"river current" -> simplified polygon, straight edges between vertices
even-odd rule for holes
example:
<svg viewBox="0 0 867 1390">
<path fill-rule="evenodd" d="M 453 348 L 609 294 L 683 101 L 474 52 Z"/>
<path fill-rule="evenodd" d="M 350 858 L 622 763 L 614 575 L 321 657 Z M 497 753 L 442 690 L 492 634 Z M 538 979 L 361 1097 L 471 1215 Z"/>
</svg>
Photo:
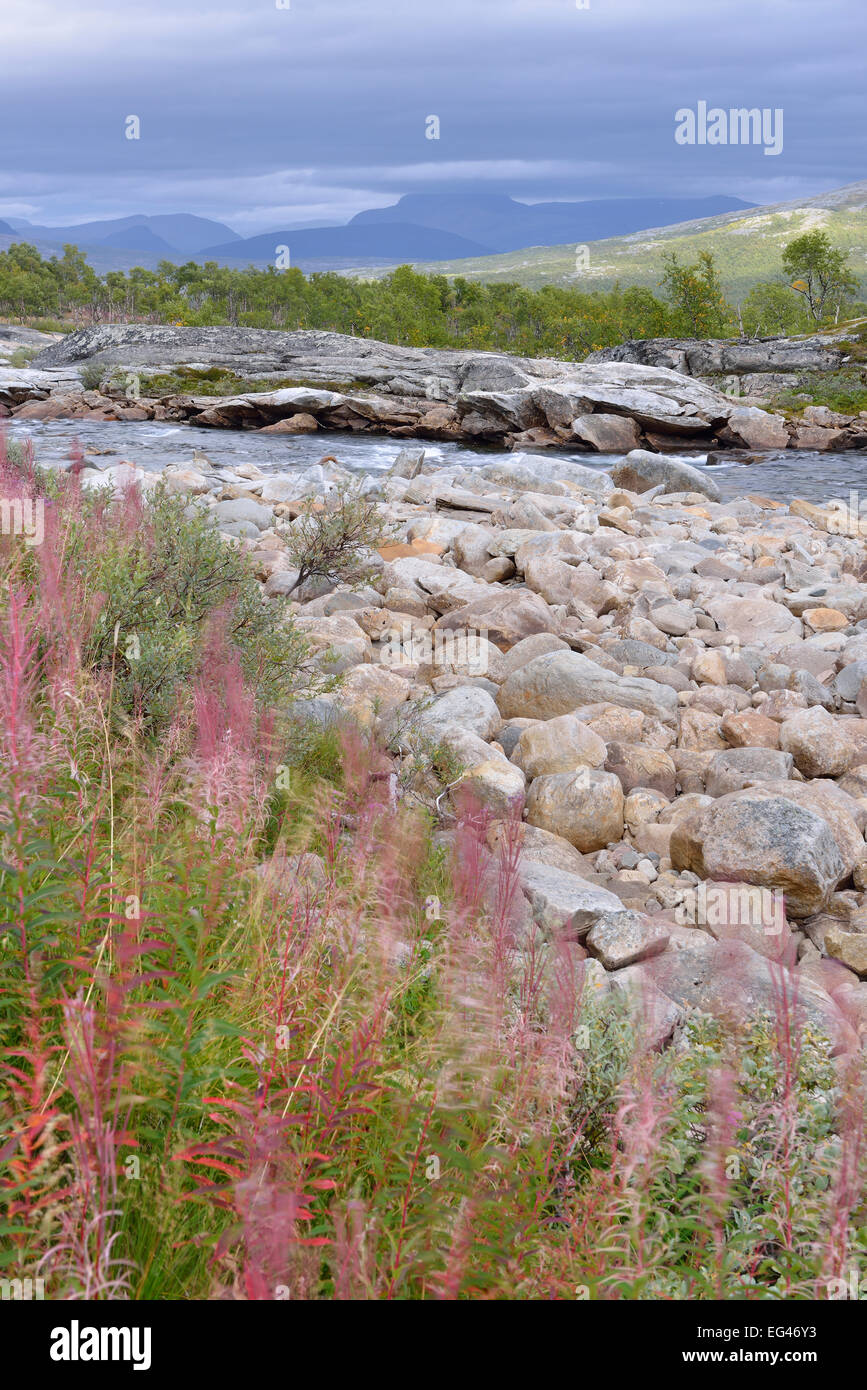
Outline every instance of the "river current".
<svg viewBox="0 0 867 1390">
<path fill-rule="evenodd" d="M 83 420 L 9 421 L 8 431 L 11 439 L 31 438 L 38 461 L 50 467 L 65 460 L 76 443 L 95 467 L 126 461 L 157 472 L 170 463 L 192 466 L 194 450 L 202 450 L 215 465 L 231 468 L 250 462 L 266 472 L 302 471 L 328 454 L 349 471 L 372 474 L 387 473 L 402 448 L 424 448 L 426 463 L 472 468 L 515 456 L 501 450 L 463 444 L 324 431 L 297 436 L 265 435 L 252 431 L 207 429 L 153 422 L 96 422 Z M 785 504 L 797 496 L 820 504 L 858 492 L 867 497 L 867 452 L 821 453 L 806 451 L 777 451 L 762 455 L 759 461 L 747 464 L 736 459 L 708 466 L 705 455 L 676 455 L 711 474 L 726 500 L 755 493 Z M 622 456 L 544 449 L 538 456 L 564 458 L 603 470 L 614 465 Z"/>
</svg>

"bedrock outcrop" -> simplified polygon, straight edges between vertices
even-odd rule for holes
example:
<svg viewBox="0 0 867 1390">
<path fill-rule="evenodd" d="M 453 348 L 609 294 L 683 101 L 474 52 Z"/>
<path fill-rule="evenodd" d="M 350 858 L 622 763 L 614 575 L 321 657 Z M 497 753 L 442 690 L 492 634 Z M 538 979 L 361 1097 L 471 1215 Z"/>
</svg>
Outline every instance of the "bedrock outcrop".
<svg viewBox="0 0 867 1390">
<path fill-rule="evenodd" d="M 31 418 L 102 412 L 102 418 L 147 418 L 181 420 L 203 426 L 295 431 L 320 428 L 484 442 L 514 448 L 556 446 L 592 452 L 628 452 L 644 445 L 656 451 L 714 447 L 787 447 L 798 436 L 782 417 L 751 407 L 684 370 L 684 354 L 669 354 L 671 361 L 633 361 L 624 345 L 623 358 L 574 362 L 483 352 L 407 347 L 318 330 L 278 331 L 229 327 L 174 327 L 134 324 L 99 326 L 74 332 L 39 354 L 26 382 L 8 368 L 0 374 L 0 403 Z M 274 382 L 275 388 L 214 397 L 194 394 L 195 372 L 216 367 L 243 380 Z M 159 394 L 151 383 L 163 373 L 188 371 L 190 394 Z M 70 380 L 87 367 L 104 368 L 98 394 L 70 388 Z M 849 447 L 845 428 L 836 447 Z"/>
</svg>

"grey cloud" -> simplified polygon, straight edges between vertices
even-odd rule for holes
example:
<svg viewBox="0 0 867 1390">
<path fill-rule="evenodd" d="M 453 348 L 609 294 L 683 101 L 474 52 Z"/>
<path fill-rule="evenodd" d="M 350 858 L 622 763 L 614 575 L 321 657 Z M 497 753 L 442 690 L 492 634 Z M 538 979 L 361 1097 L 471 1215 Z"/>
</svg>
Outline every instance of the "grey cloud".
<svg viewBox="0 0 867 1390">
<path fill-rule="evenodd" d="M 267 0 L 155 0 L 118 6 L 115 0 L 4 0 L 4 81 L 0 97 L 0 121 L 8 136 L 0 160 L 0 215 L 27 205 L 34 220 L 184 209 L 221 217 L 249 232 L 291 220 L 336 219 L 416 189 L 476 187 L 533 199 L 725 192 L 758 201 L 800 196 L 864 177 L 862 134 L 867 106 L 862 77 L 867 18 L 862 0 L 705 0 L 591 0 L 587 11 L 568 0 L 440 0 L 426 5 L 377 0 L 295 0 L 283 11 Z M 674 112 L 701 99 L 713 105 L 782 107 L 785 114 L 785 151 L 773 161 L 754 148 L 685 148 L 674 144 Z M 122 122 L 129 113 L 141 116 L 142 140 L 125 141 Z M 426 141 L 423 122 L 430 113 L 441 118 L 441 140 Z"/>
</svg>

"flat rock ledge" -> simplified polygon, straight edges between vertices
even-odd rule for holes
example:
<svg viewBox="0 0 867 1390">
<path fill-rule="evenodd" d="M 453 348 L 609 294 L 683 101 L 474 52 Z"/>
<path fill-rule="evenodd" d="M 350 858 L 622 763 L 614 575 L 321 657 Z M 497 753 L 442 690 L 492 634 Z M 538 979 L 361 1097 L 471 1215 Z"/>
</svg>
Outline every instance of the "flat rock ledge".
<svg viewBox="0 0 867 1390">
<path fill-rule="evenodd" d="M 0 368 L 0 413 L 29 418 L 156 419 L 220 428 L 267 429 L 276 433 L 312 432 L 319 428 L 432 439 L 489 443 L 510 449 L 555 447 L 623 454 L 640 447 L 659 452 L 717 448 L 776 449 L 791 447 L 867 447 L 867 421 L 859 419 L 827 426 L 821 421 L 804 434 L 803 427 L 723 392 L 683 370 L 687 358 L 673 353 L 671 365 L 629 360 L 570 362 L 478 352 L 403 347 L 331 332 L 137 325 L 105 325 L 75 332 L 41 352 L 30 369 Z M 251 382 L 273 379 L 278 389 L 224 396 L 149 394 L 148 381 L 164 372 L 217 367 Z M 82 370 L 90 365 L 105 368 L 99 391 L 83 389 Z"/>
</svg>

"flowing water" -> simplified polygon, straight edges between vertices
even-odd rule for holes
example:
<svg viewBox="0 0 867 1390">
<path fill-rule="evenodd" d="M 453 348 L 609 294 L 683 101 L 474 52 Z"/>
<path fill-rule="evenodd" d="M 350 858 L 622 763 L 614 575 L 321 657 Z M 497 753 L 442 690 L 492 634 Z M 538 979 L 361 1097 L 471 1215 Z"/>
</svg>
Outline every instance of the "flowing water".
<svg viewBox="0 0 867 1390">
<path fill-rule="evenodd" d="M 514 456 L 494 448 L 328 431 L 296 436 L 263 435 L 254 431 L 205 429 L 153 422 L 90 422 L 86 420 L 10 421 L 8 431 L 12 439 L 32 438 L 37 460 L 48 466 L 68 458 L 71 446 L 77 444 L 96 467 L 127 461 L 156 472 L 169 463 L 192 465 L 194 448 L 203 451 L 215 465 L 231 468 L 249 462 L 267 472 L 302 471 L 328 454 L 352 472 L 375 474 L 387 472 L 402 448 L 424 448 L 427 462 L 471 468 Z M 867 451 L 838 452 L 778 451 L 764 454 L 760 461 L 748 464 L 736 460 L 708 467 L 704 455 L 683 455 L 684 460 L 711 473 L 726 500 L 754 493 L 787 504 L 794 496 L 821 503 L 837 497 L 848 498 L 851 491 L 867 493 Z M 564 458 L 603 470 L 614 465 L 623 456 L 546 450 L 539 456 Z"/>
</svg>

